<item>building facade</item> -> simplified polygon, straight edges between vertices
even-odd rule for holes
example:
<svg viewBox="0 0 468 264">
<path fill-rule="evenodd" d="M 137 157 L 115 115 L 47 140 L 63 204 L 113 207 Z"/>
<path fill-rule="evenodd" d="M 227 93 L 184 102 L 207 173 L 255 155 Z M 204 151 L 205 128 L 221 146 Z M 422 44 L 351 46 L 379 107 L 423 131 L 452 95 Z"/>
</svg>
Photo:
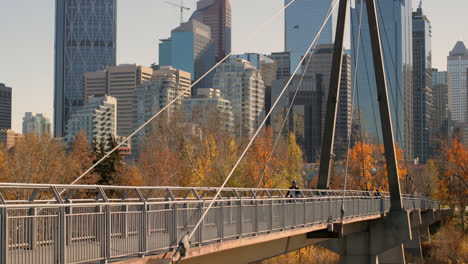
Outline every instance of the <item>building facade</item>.
<svg viewBox="0 0 468 264">
<path fill-rule="evenodd" d="M 408 0 L 394 1 L 376 0 L 376 8 L 379 24 L 382 48 L 387 85 L 389 103 L 394 137 L 399 146 L 405 153 L 405 159 L 409 160 L 414 158 L 413 130 L 413 67 L 412 34 L 412 1 Z M 365 1 L 357 0 L 355 7 L 351 9 L 351 44 L 352 72 L 358 58 L 358 65 L 356 80 L 357 90 L 356 99 L 358 111 L 360 112 L 366 126 L 361 129 L 371 138 L 363 139 L 382 142 L 379 108 L 372 53 Z M 361 5 L 362 5 L 362 22 L 359 46 L 359 59 L 357 48 L 358 41 Z"/>
<path fill-rule="evenodd" d="M 227 131 L 234 132 L 234 118 L 231 105 L 229 101 L 221 97 L 221 93 L 220 90 L 209 88 L 201 88 L 197 90 L 197 94 L 191 98 L 186 98 L 182 100 L 183 109 L 182 111 L 185 122 L 193 123 L 201 126 L 205 126 L 213 123 L 214 122 L 219 122 L 224 125 L 224 129 Z"/>
<path fill-rule="evenodd" d="M 117 140 L 117 100 L 113 97 L 106 96 L 102 97 L 94 97 L 88 98 L 86 105 L 72 114 L 67 123 L 66 130 L 65 142 L 70 144 L 75 140 L 77 135 L 82 131 L 85 132 L 89 144 L 96 143 L 107 142 L 110 135 Z"/>
<path fill-rule="evenodd" d="M 272 54 L 267 56 L 272 59 L 276 62 L 277 69 L 276 78 L 278 80 L 283 79 L 287 79 L 290 77 L 291 73 L 291 53 L 286 51 L 287 52 L 278 52 L 270 53 Z"/>
<path fill-rule="evenodd" d="M 432 143 L 436 142 L 438 138 L 444 139 L 448 139 L 449 135 L 450 123 L 450 108 L 451 110 L 450 104 L 451 84 L 449 74 L 447 71 L 438 71 L 437 69 L 433 69 L 432 74 L 433 107 L 433 111 L 432 118 L 433 123 L 431 129 L 433 131 L 431 139 Z M 433 149 L 432 152 L 436 153 L 437 149 Z"/>
<path fill-rule="evenodd" d="M 271 92 L 272 82 L 277 79 L 277 65 L 276 61 L 268 57 L 268 56 L 256 53 L 244 53 L 246 54 L 235 55 L 231 55 L 231 58 L 238 58 L 243 59 L 248 61 L 259 70 L 263 80 L 265 88 L 265 104 L 264 102 L 265 113 L 269 113 L 271 106 Z M 270 125 L 270 120 L 268 117 L 266 125 Z"/>
<path fill-rule="evenodd" d="M 176 110 L 181 108 L 182 99 L 190 97 L 190 93 L 191 77 L 190 73 L 167 66 L 154 67 L 153 75 L 151 79 L 137 86 L 134 92 L 133 113 L 133 130 L 136 130 L 170 102 L 174 100 L 179 94 L 183 93 L 184 95 L 166 110 L 170 117 Z M 139 148 L 145 135 L 151 133 L 151 126 L 147 126 L 133 137 L 132 144 L 137 150 Z"/>
<path fill-rule="evenodd" d="M 11 129 L 12 109 L 12 88 L 8 87 L 4 84 L 0 82 L 0 129 L 4 129 L 5 130 Z"/>
<path fill-rule="evenodd" d="M 83 84 L 83 73 L 97 71 L 105 66 L 114 66 L 116 62 L 116 50 L 117 0 L 56 0 L 55 29 L 55 53 L 54 108 L 54 136 L 63 137 L 65 133 L 65 127 L 68 119 L 74 111 L 85 105 L 85 94 Z"/>
<path fill-rule="evenodd" d="M 214 42 L 215 54 L 216 63 L 220 61 L 231 52 L 231 8 L 229 0 L 201 0 L 197 2 L 197 10 L 192 15 L 191 19 L 195 19 L 200 21 L 209 26 L 211 30 L 211 38 Z"/>
<path fill-rule="evenodd" d="M 213 67 L 215 63 L 215 55 L 214 42 L 211 37 L 211 31 L 209 26 L 197 20 L 193 19 L 172 30 L 170 38 L 161 40 L 159 47 L 159 65 L 164 66 L 171 66 L 174 68 L 190 73 L 193 81 L 197 80 L 201 77 Z M 195 87 L 212 87 L 212 82 L 213 74 L 209 74 L 201 80 Z M 192 94 L 196 93 L 196 89 L 192 89 Z"/>
<path fill-rule="evenodd" d="M 412 13 L 413 33 L 413 120 L 413 125 L 414 131 L 413 135 L 414 149 L 414 156 L 425 164 L 430 155 L 431 133 L 431 126 L 433 110 L 432 74 L 432 49 L 431 42 L 432 34 L 430 21 L 424 14 L 420 3 L 418 10 Z"/>
<path fill-rule="evenodd" d="M 344 53 L 343 55 L 338 105 L 338 109 L 336 121 L 335 138 L 335 147 L 334 154 L 337 154 L 341 158 L 345 153 L 348 138 L 351 126 L 351 118 L 352 114 L 351 109 L 351 59 L 350 54 Z M 334 44 L 319 44 L 312 55 L 307 55 L 302 66 L 302 71 L 305 72 L 305 76 L 308 76 L 318 78 L 319 75 L 321 79 L 321 84 L 323 88 L 321 94 L 322 98 L 321 99 L 322 112 L 321 117 L 321 130 L 324 127 L 326 111 L 326 107 L 328 98 L 328 93 L 330 82 Z M 309 60 L 309 56 L 312 56 L 309 66 L 306 65 Z"/>
<path fill-rule="evenodd" d="M 26 112 L 23 118 L 23 124 L 22 133 L 24 134 L 29 133 L 34 134 L 39 136 L 46 135 L 50 135 L 51 133 L 51 124 L 49 118 L 47 118 L 41 113 L 35 114 L 31 112 Z"/>
<path fill-rule="evenodd" d="M 221 96 L 231 102 L 232 109 L 234 116 L 234 131 L 237 136 L 246 137 L 251 137 L 262 120 L 264 113 L 264 104 L 265 88 L 261 74 L 251 63 L 245 60 L 237 58 L 233 58 L 226 61 L 217 67 L 213 82 L 213 88 L 221 90 Z"/>
<path fill-rule="evenodd" d="M 23 138 L 23 135 L 16 132 L 10 129 L 0 129 L 0 150 L 2 147 L 5 148 L 7 150 L 15 146 L 18 142 L 20 140 Z"/>
<path fill-rule="evenodd" d="M 85 94 L 88 99 L 90 96 L 99 97 L 107 95 L 111 96 L 117 99 L 117 135 L 127 137 L 133 132 L 133 111 L 134 91 L 138 85 L 140 85 L 144 82 L 150 80 L 154 69 L 134 64 L 123 64 L 121 65 L 108 67 L 104 71 L 85 73 L 84 78 Z"/>
<path fill-rule="evenodd" d="M 451 89 L 450 100 L 451 100 L 450 105 L 451 120 L 455 122 L 468 122 L 467 89 L 467 77 L 466 73 L 468 68 L 468 51 L 465 45 L 462 41 L 458 41 L 452 50 L 447 58 L 447 69 L 450 76 Z"/>
<path fill-rule="evenodd" d="M 312 1 L 306 0 L 302 0 L 293 2 L 285 11 L 285 51 L 290 52 L 291 58 L 291 69 L 296 69 L 302 57 L 306 52 L 310 44 L 318 33 L 329 12 L 331 11 L 331 2 L 328 0 L 316 0 Z M 317 43 L 319 44 L 326 43 L 334 43 L 334 28 L 335 12 L 330 18 L 322 31 Z M 293 0 L 284 0 L 285 6 L 291 3 Z"/>
</svg>

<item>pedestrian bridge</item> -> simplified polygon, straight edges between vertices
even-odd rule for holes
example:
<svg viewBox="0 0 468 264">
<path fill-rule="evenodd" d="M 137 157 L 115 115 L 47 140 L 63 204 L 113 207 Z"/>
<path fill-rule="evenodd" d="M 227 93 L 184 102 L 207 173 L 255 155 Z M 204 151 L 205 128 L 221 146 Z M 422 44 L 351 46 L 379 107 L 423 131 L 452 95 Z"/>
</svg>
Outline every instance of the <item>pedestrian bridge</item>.
<svg viewBox="0 0 468 264">
<path fill-rule="evenodd" d="M 89 263 L 122 261 L 130 263 L 162 263 L 173 255 L 181 238 L 192 230 L 219 189 L 212 188 L 158 187 L 136 187 L 0 183 L 1 201 L 1 251 L 2 263 Z M 337 252 L 333 245 L 326 245 L 331 241 L 343 241 L 349 234 L 369 232 L 372 223 L 389 217 L 390 201 L 387 193 L 378 194 L 373 192 L 328 190 L 298 190 L 287 197 L 289 190 L 277 189 L 258 189 L 224 188 L 202 223 L 190 240 L 190 250 L 181 263 L 249 263 L 319 243 Z M 438 201 L 415 195 L 403 195 L 403 204 L 408 213 L 408 225 L 413 231 L 413 241 L 415 229 L 427 234 L 427 226 L 439 220 L 441 212 Z"/>
</svg>

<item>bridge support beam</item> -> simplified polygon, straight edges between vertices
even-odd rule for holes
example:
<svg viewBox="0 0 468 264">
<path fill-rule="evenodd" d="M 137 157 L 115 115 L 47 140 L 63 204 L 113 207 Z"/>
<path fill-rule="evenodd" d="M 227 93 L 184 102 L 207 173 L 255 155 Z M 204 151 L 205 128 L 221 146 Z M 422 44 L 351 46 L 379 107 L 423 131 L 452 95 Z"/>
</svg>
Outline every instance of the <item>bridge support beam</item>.
<svg viewBox="0 0 468 264">
<path fill-rule="evenodd" d="M 391 211 L 385 218 L 371 221 L 359 225 L 353 224 L 351 227 L 343 226 L 343 237 L 336 239 L 330 239 L 319 244 L 340 255 L 340 263 L 347 264 L 362 263 L 367 264 L 377 263 L 396 264 L 405 263 L 405 255 L 403 247 L 403 243 L 412 239 L 410 225 L 409 213 L 406 211 Z"/>
</svg>

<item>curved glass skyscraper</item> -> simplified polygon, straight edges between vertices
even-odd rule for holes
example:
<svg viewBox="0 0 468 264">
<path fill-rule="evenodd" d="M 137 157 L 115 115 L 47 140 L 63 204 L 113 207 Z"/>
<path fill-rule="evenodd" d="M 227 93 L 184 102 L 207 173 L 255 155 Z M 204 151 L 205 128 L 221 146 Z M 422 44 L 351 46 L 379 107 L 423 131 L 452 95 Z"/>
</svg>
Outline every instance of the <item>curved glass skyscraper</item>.
<svg viewBox="0 0 468 264">
<path fill-rule="evenodd" d="M 54 133 L 55 137 L 63 137 L 65 132 L 65 125 L 72 112 L 84 105 L 85 101 L 85 95 L 83 81 L 83 74 L 86 72 L 93 72 L 110 65 L 115 67 L 116 61 L 116 0 L 56 0 L 55 43 L 54 118 Z"/>
</svg>

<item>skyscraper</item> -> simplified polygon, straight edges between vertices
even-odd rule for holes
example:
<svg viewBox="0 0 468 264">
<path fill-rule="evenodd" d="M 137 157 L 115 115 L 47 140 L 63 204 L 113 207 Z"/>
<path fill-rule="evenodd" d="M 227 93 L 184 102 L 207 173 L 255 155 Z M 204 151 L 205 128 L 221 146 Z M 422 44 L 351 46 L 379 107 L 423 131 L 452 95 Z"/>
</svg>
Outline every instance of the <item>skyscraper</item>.
<svg viewBox="0 0 468 264">
<path fill-rule="evenodd" d="M 386 76 L 389 101 L 394 137 L 399 147 L 405 151 L 405 158 L 410 159 L 414 158 L 413 151 L 413 87 L 412 24 L 412 15 L 411 0 L 376 0 L 376 8 L 379 24 L 384 64 Z M 367 125 L 362 128 L 364 133 L 375 139 L 382 139 L 381 134 L 380 118 L 376 84 L 366 7 L 364 1 L 357 0 L 355 8 L 351 8 L 351 41 L 352 73 L 356 62 L 358 52 L 359 53 L 357 75 L 356 100 L 357 110 L 365 120 L 361 123 Z M 359 46 L 359 52 L 357 50 L 361 4 L 362 6 L 362 22 Z"/>
<path fill-rule="evenodd" d="M 311 43 L 320 29 L 331 8 L 331 0 L 297 0 L 285 10 L 285 51 L 291 52 L 291 69 L 295 69 Z M 334 39 L 334 30 L 333 26 L 334 14 L 333 14 L 323 29 L 320 37 L 318 40 L 318 44 L 325 43 L 333 43 Z M 293 0 L 285 0 L 285 6 L 289 4 Z"/>
<path fill-rule="evenodd" d="M 345 152 L 346 148 L 345 147 L 348 137 L 351 125 L 351 58 L 349 54 L 345 53 L 343 55 L 341 75 L 340 90 L 338 102 L 337 119 L 336 117 L 335 148 L 334 153 L 341 157 Z M 321 119 L 321 130 L 324 127 L 330 80 L 333 56 L 334 44 L 319 44 L 312 55 L 307 55 L 302 66 L 302 71 L 305 72 L 305 76 L 315 77 L 320 76 L 322 88 L 321 95 L 322 96 L 321 101 L 322 110 Z M 312 56 L 309 65 L 306 70 L 306 65 L 309 60 L 309 56 Z"/>
<path fill-rule="evenodd" d="M 192 15 L 191 19 L 197 19 L 210 27 L 211 31 L 211 37 L 214 42 L 216 63 L 218 62 L 231 52 L 231 8 L 229 0 L 201 0 L 197 2 L 197 10 Z"/>
<path fill-rule="evenodd" d="M 438 138 L 447 139 L 449 135 L 450 113 L 450 102 L 451 86 L 450 79 L 448 72 L 444 71 L 438 71 L 437 69 L 433 69 L 432 74 L 433 107 L 433 123 L 431 127 L 432 135 L 432 141 L 434 142 Z"/>
<path fill-rule="evenodd" d="M 50 120 L 47 118 L 41 113 L 35 114 L 31 112 L 26 112 L 24 117 L 23 118 L 23 134 L 30 133 L 40 136 L 47 134 L 50 135 L 51 131 L 51 127 Z"/>
<path fill-rule="evenodd" d="M 260 72 L 249 62 L 245 60 L 237 58 L 233 58 L 224 62 L 217 67 L 213 82 L 213 88 L 221 90 L 221 96 L 231 102 L 232 110 L 234 117 L 234 124 L 235 132 L 236 136 L 251 137 L 261 121 L 262 115 L 264 111 L 264 99 L 265 87 Z"/>
<path fill-rule="evenodd" d="M 133 93 L 137 86 L 152 78 L 153 69 L 135 64 L 123 64 L 121 65 L 108 67 L 105 71 L 85 73 L 84 78 L 85 94 L 87 99 L 89 96 L 100 97 L 107 95 L 117 98 L 117 135 L 127 137 L 133 132 Z"/>
<path fill-rule="evenodd" d="M 114 66 L 116 63 L 116 28 L 117 0 L 56 0 L 55 29 L 55 82 L 54 97 L 54 135 L 62 138 L 65 134 L 65 126 L 72 112 L 85 105 L 85 94 L 83 84 L 83 74 L 86 72 L 92 72 L 97 71 L 105 66 Z"/>
<path fill-rule="evenodd" d="M 431 122 L 433 110 L 432 79 L 432 57 L 431 38 L 432 36 L 430 20 L 424 15 L 421 2 L 416 12 L 412 13 L 413 21 L 413 102 L 414 140 L 414 156 L 417 157 L 425 164 L 430 154 L 430 144 Z"/>
<path fill-rule="evenodd" d="M 2 129 L 6 130 L 11 129 L 12 104 L 12 88 L 8 87 L 4 84 L 0 82 L 0 129 Z"/>
<path fill-rule="evenodd" d="M 465 45 L 462 41 L 458 41 L 452 50 L 447 58 L 447 70 L 450 75 L 451 89 L 450 100 L 451 100 L 450 104 L 451 120 L 455 122 L 468 122 L 467 95 L 467 78 L 466 74 L 468 67 L 468 51 Z"/>
<path fill-rule="evenodd" d="M 207 72 L 215 63 L 214 43 L 211 37 L 210 28 L 209 26 L 197 20 L 189 20 L 188 22 L 184 23 L 175 29 L 171 31 L 171 37 L 168 39 L 163 39 L 159 45 L 159 65 L 164 66 L 170 66 L 190 73 L 193 81 L 197 80 Z M 209 74 L 195 86 L 204 88 L 212 86 L 212 74 Z M 192 94 L 195 94 L 195 89 L 192 89 Z"/>
</svg>

